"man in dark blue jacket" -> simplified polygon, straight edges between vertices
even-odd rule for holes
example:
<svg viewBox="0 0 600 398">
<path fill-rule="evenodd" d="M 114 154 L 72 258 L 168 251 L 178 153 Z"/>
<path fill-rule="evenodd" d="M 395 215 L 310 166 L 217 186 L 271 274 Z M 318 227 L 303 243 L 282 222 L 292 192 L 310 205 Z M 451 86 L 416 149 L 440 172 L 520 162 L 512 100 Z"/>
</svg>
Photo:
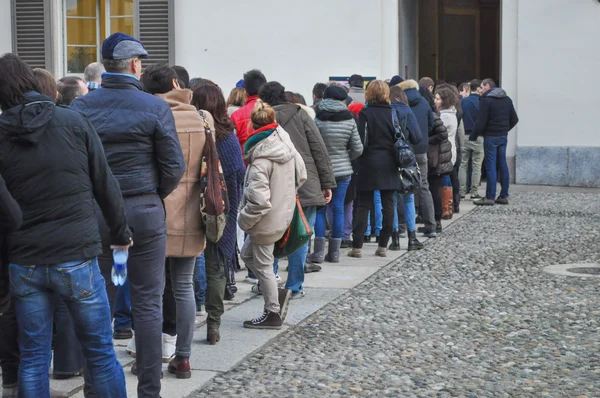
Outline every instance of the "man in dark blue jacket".
<svg viewBox="0 0 600 398">
<path fill-rule="evenodd" d="M 424 228 L 420 230 L 428 237 L 437 237 L 436 226 L 433 202 L 427 179 L 428 171 L 428 160 L 427 153 L 429 146 L 429 132 L 433 129 L 434 121 L 433 113 L 429 104 L 419 93 L 419 84 L 414 80 L 407 80 L 400 83 L 398 87 L 402 88 L 407 96 L 411 109 L 415 116 L 421 130 L 421 140 L 413 148 L 422 177 L 421 189 L 414 196 L 419 198 L 420 208 L 423 216 Z"/>
<path fill-rule="evenodd" d="M 476 141 L 467 141 L 462 151 L 462 158 L 459 170 L 460 192 L 460 197 L 465 197 L 467 193 L 467 185 L 468 181 L 467 173 L 470 160 L 472 163 L 472 170 L 469 190 L 471 199 L 480 199 L 478 192 L 481 176 L 481 169 L 484 158 L 483 137 L 478 137 Z M 480 97 L 477 91 L 480 85 L 480 80 L 475 79 L 470 82 L 469 86 L 470 94 L 461 100 L 461 105 L 464 113 L 463 117 L 465 134 L 468 138 L 472 133 L 474 129 L 479 106 Z"/>
<path fill-rule="evenodd" d="M 133 231 L 134 246 L 129 250 L 128 269 L 131 297 L 132 314 L 135 324 L 136 359 L 139 396 L 160 396 L 162 359 L 162 299 L 165 276 L 166 231 L 165 214 L 162 200 L 176 188 L 185 170 L 185 165 L 171 109 L 166 101 L 145 92 L 139 80 L 142 69 L 142 59 L 149 56 L 140 42 L 124 33 L 114 33 L 103 42 L 102 57 L 106 72 L 102 76 L 102 87 L 85 96 L 77 98 L 72 104 L 72 108 L 84 113 L 97 131 L 103 144 L 109 165 L 120 186 L 126 208 L 127 220 Z M 108 233 L 103 218 L 98 217 L 103 239 L 104 252 L 99 258 L 103 276 L 109 281 L 112 264 L 112 252 L 104 238 Z M 113 312 L 117 289 L 112 283 L 107 281 L 107 288 Z M 86 392 L 91 393 L 91 380 L 86 380 Z"/>
<path fill-rule="evenodd" d="M 484 147 L 487 183 L 486 197 L 473 203 L 479 205 L 508 204 L 509 188 L 510 177 L 506 157 L 507 136 L 510 130 L 515 127 L 519 120 L 512 101 L 503 89 L 496 87 L 494 80 L 490 79 L 484 79 L 480 87 L 482 95 L 474 129 L 469 137 L 470 141 L 476 141 L 479 136 L 484 136 Z M 497 164 L 499 164 L 501 191 L 500 195 L 496 199 Z"/>
</svg>

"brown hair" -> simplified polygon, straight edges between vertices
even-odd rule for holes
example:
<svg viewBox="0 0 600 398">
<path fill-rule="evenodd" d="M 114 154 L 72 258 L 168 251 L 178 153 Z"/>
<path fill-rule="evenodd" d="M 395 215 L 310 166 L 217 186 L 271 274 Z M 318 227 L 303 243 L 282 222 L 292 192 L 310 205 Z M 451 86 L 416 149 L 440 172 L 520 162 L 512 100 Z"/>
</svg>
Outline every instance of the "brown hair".
<svg viewBox="0 0 600 398">
<path fill-rule="evenodd" d="M 429 77 L 424 77 L 419 80 L 419 87 L 422 88 L 428 88 L 431 86 L 435 86 L 435 83 L 433 79 Z"/>
<path fill-rule="evenodd" d="M 390 104 L 390 90 L 388 84 L 381 80 L 374 80 L 369 83 L 365 95 L 365 99 L 366 103 L 381 103 Z"/>
<path fill-rule="evenodd" d="M 38 83 L 38 87 L 40 91 L 40 94 L 44 95 L 48 97 L 54 102 L 56 101 L 57 97 L 57 86 L 56 82 L 54 78 L 50 72 L 44 69 L 40 68 L 33 69 L 33 74 Z"/>
<path fill-rule="evenodd" d="M 225 140 L 229 134 L 233 131 L 234 127 L 233 123 L 227 113 L 227 108 L 224 97 L 220 88 L 211 84 L 196 84 L 193 90 L 193 94 L 191 104 L 195 106 L 198 110 L 206 110 L 213 116 L 216 133 L 216 138 L 220 141 Z"/>
<path fill-rule="evenodd" d="M 243 88 L 236 88 L 232 89 L 226 102 L 229 107 L 229 105 L 240 106 L 238 107 L 244 106 L 246 102 L 247 96 L 246 90 Z"/>
<path fill-rule="evenodd" d="M 436 89 L 436 94 L 438 89 L 448 89 L 452 92 L 453 96 L 450 101 L 450 106 L 455 106 L 458 110 L 462 111 L 460 100 L 461 99 L 460 94 L 456 86 L 446 83 L 439 85 Z"/>
<path fill-rule="evenodd" d="M 256 103 L 254 108 L 251 113 L 251 119 L 255 130 L 266 125 L 271 124 L 276 122 L 275 113 L 274 109 L 268 104 L 259 99 Z"/>
<path fill-rule="evenodd" d="M 390 98 L 391 102 L 401 102 L 408 105 L 408 99 L 403 89 L 398 86 L 394 86 L 390 88 Z"/>
<path fill-rule="evenodd" d="M 435 90 L 435 94 L 439 95 L 441 99 L 441 109 L 447 109 L 451 107 L 456 105 L 456 95 L 450 87 L 444 86 L 440 86 Z"/>
</svg>

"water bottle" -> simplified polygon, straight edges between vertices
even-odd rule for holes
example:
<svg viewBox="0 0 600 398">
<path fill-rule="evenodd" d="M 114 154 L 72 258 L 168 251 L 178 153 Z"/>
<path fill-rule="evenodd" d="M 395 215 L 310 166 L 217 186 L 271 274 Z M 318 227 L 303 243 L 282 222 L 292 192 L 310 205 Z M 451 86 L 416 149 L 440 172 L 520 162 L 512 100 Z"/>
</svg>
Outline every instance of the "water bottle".
<svg viewBox="0 0 600 398">
<path fill-rule="evenodd" d="M 127 270 L 128 250 L 113 250 L 113 258 L 114 262 L 111 274 L 112 281 L 115 286 L 123 286 L 127 278 Z"/>
</svg>

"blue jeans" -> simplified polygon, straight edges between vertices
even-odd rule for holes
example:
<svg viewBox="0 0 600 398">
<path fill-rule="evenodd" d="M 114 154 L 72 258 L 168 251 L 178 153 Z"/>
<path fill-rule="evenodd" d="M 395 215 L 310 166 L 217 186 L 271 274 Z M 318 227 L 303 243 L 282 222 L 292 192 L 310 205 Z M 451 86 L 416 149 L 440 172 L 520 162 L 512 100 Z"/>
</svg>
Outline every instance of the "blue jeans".
<svg viewBox="0 0 600 398">
<path fill-rule="evenodd" d="M 394 220 L 393 229 L 397 231 L 404 231 L 399 227 L 398 206 L 398 200 L 403 200 L 404 218 L 407 225 L 408 231 L 416 231 L 416 213 L 414 201 L 414 194 L 411 193 L 403 194 L 396 192 L 394 196 L 394 209 L 396 210 L 394 213 Z M 400 199 L 400 195 L 402 198 Z"/>
<path fill-rule="evenodd" d="M 307 241 L 305 245 L 288 257 L 288 277 L 286 283 L 285 288 L 290 290 L 294 293 L 299 293 L 302 289 L 304 278 L 304 266 L 308 254 L 309 242 Z M 309 206 L 303 208 L 306 219 L 311 229 L 314 229 L 317 211 L 316 206 Z M 274 266 L 275 274 L 277 274 L 278 266 L 278 259 L 274 259 Z"/>
<path fill-rule="evenodd" d="M 344 223 L 344 204 L 346 192 L 350 183 L 351 176 L 346 176 L 344 177 L 336 178 L 337 187 L 333 189 L 331 202 L 327 205 L 319 209 L 317 213 L 315 225 L 315 237 L 325 238 L 326 220 L 326 212 L 330 207 L 332 210 L 332 221 L 330 226 L 331 230 L 331 238 L 342 238 Z"/>
<path fill-rule="evenodd" d="M 196 258 L 195 272 L 194 277 L 194 287 L 195 299 L 196 303 L 204 305 L 206 301 L 207 278 L 206 273 L 206 266 L 204 253 Z"/>
<path fill-rule="evenodd" d="M 381 195 L 379 189 L 374 192 L 374 200 L 375 222 L 375 236 L 379 236 L 382 229 L 383 218 L 382 213 L 382 208 Z M 367 218 L 367 227 L 366 231 L 365 236 L 371 236 L 371 216 L 369 211 Z"/>
<path fill-rule="evenodd" d="M 110 308 L 105 287 L 105 281 L 102 276 L 96 258 L 85 261 L 74 261 L 61 264 L 47 265 L 31 265 L 25 266 L 10 264 L 9 268 L 12 294 L 15 300 L 16 310 L 19 327 L 19 342 L 21 353 L 21 362 L 19 370 L 19 395 L 25 397 L 50 397 L 48 371 L 51 355 L 53 296 L 56 292 L 64 300 L 73 319 L 77 336 L 81 344 L 97 397 L 127 397 L 123 369 L 117 360 L 113 345 Z"/>
<path fill-rule="evenodd" d="M 130 292 L 130 285 L 129 278 L 127 278 L 123 286 L 118 287 L 116 300 L 114 312 L 114 329 L 117 330 L 131 329 L 132 327 L 131 307 Z"/>
<path fill-rule="evenodd" d="M 497 179 L 498 181 L 497 171 L 497 167 L 499 167 L 501 189 L 500 198 L 506 198 L 510 195 L 508 194 L 510 178 L 506 157 L 507 136 L 502 136 L 498 137 L 492 136 L 486 136 L 484 139 L 484 147 L 486 171 L 487 183 L 486 194 L 486 198 L 494 200 L 496 199 Z"/>
</svg>

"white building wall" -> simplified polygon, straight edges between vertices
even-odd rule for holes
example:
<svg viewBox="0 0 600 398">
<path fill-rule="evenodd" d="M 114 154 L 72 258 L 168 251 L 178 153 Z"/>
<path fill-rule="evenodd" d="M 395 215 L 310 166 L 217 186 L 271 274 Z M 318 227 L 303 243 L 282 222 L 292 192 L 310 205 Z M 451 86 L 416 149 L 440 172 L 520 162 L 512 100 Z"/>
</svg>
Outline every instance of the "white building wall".
<svg viewBox="0 0 600 398">
<path fill-rule="evenodd" d="M 316 82 L 326 82 L 329 76 L 348 76 L 354 73 L 386 79 L 398 73 L 398 0 L 369 0 L 368 5 L 362 0 L 309 0 L 297 1 L 263 0 L 259 4 L 253 1 L 237 0 L 215 2 L 208 0 L 175 0 L 175 59 L 177 64 L 184 66 L 189 70 L 190 76 L 208 78 L 219 84 L 227 95 L 245 71 L 255 68 L 261 69 L 268 80 L 278 80 L 289 90 L 302 93 L 310 104 L 312 88 Z"/>
<path fill-rule="evenodd" d="M 0 54 L 12 52 L 12 17 L 11 2 L 7 0 L 0 0 Z"/>
</svg>

